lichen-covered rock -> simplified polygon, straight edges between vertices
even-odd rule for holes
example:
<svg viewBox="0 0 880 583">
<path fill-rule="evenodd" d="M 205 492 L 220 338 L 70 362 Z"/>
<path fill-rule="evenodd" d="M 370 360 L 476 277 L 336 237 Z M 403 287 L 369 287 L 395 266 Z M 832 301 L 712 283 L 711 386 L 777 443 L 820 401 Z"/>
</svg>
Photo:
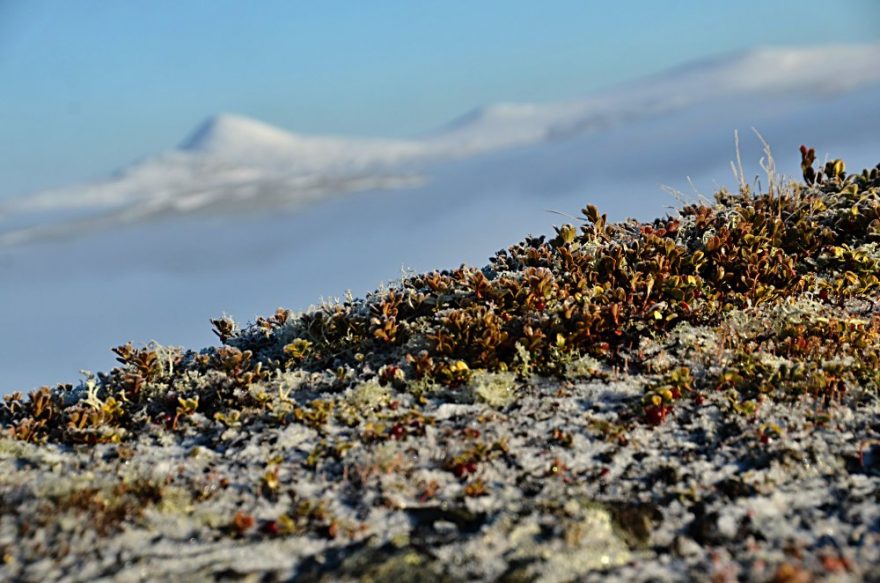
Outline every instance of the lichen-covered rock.
<svg viewBox="0 0 880 583">
<path fill-rule="evenodd" d="M 296 314 L 283 310 L 242 329 L 226 318 L 213 322 L 223 346 L 197 352 L 157 346 L 118 346 L 119 367 L 70 385 L 5 397 L 0 414 L 6 437 L 0 440 L 0 578 L 23 580 L 395 580 L 742 580 L 873 579 L 880 576 L 880 313 L 880 255 L 880 169 L 847 176 L 838 160 L 817 172 L 804 148 L 805 185 L 773 186 L 772 193 L 720 192 L 714 204 L 691 205 L 653 223 L 608 224 L 594 207 L 586 207 L 583 227 L 562 226 L 553 239 L 532 238 L 499 253 L 487 267 L 411 276 L 385 291 Z"/>
</svg>

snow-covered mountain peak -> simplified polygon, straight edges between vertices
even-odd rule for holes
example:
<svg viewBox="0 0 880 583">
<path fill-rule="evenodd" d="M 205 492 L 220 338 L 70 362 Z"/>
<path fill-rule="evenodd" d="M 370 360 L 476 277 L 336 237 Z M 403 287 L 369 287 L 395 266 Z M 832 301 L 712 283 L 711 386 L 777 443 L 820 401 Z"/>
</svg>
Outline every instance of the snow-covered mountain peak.
<svg viewBox="0 0 880 583">
<path fill-rule="evenodd" d="M 101 213 L 99 224 L 120 224 L 155 216 L 241 208 L 243 199 L 252 208 L 290 207 L 349 192 L 398 188 L 429 180 L 437 169 L 457 159 L 529 147 L 537 152 L 558 142 L 616 135 L 640 124 L 659 123 L 677 113 L 712 110 L 712 118 L 724 113 L 730 120 L 723 129 L 728 136 L 733 128 L 769 124 L 791 110 L 830 99 L 861 87 L 866 96 L 880 90 L 880 44 L 802 48 L 761 48 L 693 63 L 567 102 L 529 104 L 504 102 L 478 108 L 429 134 L 409 139 L 352 137 L 298 134 L 240 115 L 218 114 L 201 123 L 177 148 L 141 160 L 105 180 L 42 192 L 0 202 L 0 244 L 43 238 L 49 232 L 91 232 L 95 227 L 95 217 L 85 222 L 79 214 Z M 862 114 L 861 127 L 876 125 L 875 107 Z"/>
<path fill-rule="evenodd" d="M 274 148 L 287 148 L 299 141 L 295 135 L 260 121 L 243 116 L 231 114 L 218 114 L 210 117 L 197 127 L 178 147 L 182 150 L 215 154 L 239 150 L 243 147 Z"/>
<path fill-rule="evenodd" d="M 298 134 L 244 116 L 224 113 L 210 117 L 196 128 L 178 147 L 177 152 L 195 159 L 273 169 L 283 168 L 285 172 L 303 173 L 343 168 L 358 171 L 366 167 L 375 167 L 403 161 L 421 153 L 421 146 L 405 140 L 361 138 Z"/>
</svg>

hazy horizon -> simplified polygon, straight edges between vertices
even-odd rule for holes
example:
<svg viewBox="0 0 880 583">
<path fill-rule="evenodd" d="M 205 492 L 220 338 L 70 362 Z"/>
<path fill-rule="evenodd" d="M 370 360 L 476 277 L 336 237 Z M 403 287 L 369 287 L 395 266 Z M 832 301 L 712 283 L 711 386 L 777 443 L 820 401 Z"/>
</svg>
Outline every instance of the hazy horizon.
<svg viewBox="0 0 880 583">
<path fill-rule="evenodd" d="M 536 5 L 523 1 L 427 4 L 389 2 L 377 7 L 342 0 L 310 6 L 268 1 L 256 7 L 229 2 L 142 5 L 86 1 L 66 3 L 8 0 L 0 3 L 0 73 L 7 82 L 0 117 L 0 199 L 101 177 L 144 156 L 172 147 L 207 116 L 224 112 L 242 114 L 291 131 L 313 134 L 400 137 L 424 133 L 476 108 L 499 102 L 539 103 L 580 98 L 592 92 L 688 62 L 756 48 L 870 42 L 880 38 L 872 24 L 880 17 L 880 5 L 869 0 L 835 3 L 833 14 L 819 1 L 764 3 L 752 1 L 710 8 L 694 0 L 667 6 L 641 0 L 614 11 L 599 10 L 595 4 L 564 1 Z"/>
</svg>

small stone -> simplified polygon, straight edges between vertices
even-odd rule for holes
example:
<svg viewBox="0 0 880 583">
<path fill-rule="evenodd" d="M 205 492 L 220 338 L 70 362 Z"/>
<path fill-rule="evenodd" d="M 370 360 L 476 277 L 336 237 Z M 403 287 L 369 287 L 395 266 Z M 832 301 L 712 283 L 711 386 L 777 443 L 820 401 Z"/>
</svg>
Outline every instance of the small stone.
<svg viewBox="0 0 880 583">
<path fill-rule="evenodd" d="M 683 535 L 679 535 L 675 537 L 673 544 L 673 550 L 677 556 L 682 557 L 696 556 L 701 554 L 703 552 L 703 548 L 695 541 L 689 537 Z"/>
</svg>

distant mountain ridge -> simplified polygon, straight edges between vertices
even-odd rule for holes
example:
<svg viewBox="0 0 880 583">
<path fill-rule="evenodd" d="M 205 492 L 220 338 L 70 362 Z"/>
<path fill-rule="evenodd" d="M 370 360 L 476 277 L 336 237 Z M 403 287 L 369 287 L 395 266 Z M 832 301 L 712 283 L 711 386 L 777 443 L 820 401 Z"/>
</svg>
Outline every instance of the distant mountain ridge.
<svg viewBox="0 0 880 583">
<path fill-rule="evenodd" d="M 241 116 L 229 114 L 219 114 L 208 118 L 199 126 L 179 145 L 179 149 L 197 152 L 207 152 L 220 151 L 231 146 L 236 147 L 243 144 L 250 147 L 283 147 L 291 145 L 294 140 L 294 135 L 278 128 L 257 120 Z"/>
<path fill-rule="evenodd" d="M 192 154 L 213 156 L 234 162 L 259 164 L 282 159 L 289 163 L 299 163 L 303 166 L 317 167 L 331 165 L 334 160 L 344 160 L 358 166 L 397 161 L 404 156 L 415 154 L 418 149 L 415 143 L 402 140 L 350 138 L 308 135 L 293 133 L 254 119 L 234 114 L 219 114 L 209 118 L 194 130 L 180 145 L 178 149 Z"/>
<path fill-rule="evenodd" d="M 334 195 L 357 191 L 409 187 L 424 181 L 424 170 L 444 161 L 573 137 L 706 104 L 756 95 L 816 98 L 823 95 L 835 95 L 880 82 L 880 43 L 872 45 L 785 49 L 759 49 L 684 65 L 662 73 L 569 102 L 541 104 L 502 103 L 478 108 L 425 136 L 409 139 L 359 138 L 296 134 L 234 113 L 214 115 L 199 125 L 174 149 L 148 158 L 103 181 L 42 192 L 0 203 L 0 246 L 133 222 L 156 216 L 240 207 L 243 202 L 250 208 L 295 207 Z M 61 209 L 79 209 L 72 218 L 57 214 Z"/>
</svg>

